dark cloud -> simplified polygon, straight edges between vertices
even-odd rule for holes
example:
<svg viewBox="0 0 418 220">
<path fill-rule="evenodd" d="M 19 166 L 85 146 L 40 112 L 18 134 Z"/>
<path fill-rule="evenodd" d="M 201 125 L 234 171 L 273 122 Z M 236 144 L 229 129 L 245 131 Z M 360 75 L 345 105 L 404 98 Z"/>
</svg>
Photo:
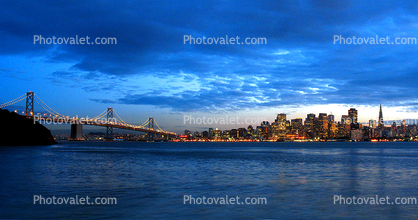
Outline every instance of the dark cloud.
<svg viewBox="0 0 418 220">
<path fill-rule="evenodd" d="M 19 54 L 45 57 L 49 63 L 73 63 L 68 70 L 53 72 L 48 78 L 54 82 L 82 88 L 86 91 L 115 91 L 118 95 L 112 100 L 94 100 L 99 102 L 147 105 L 172 108 L 177 111 L 229 111 L 279 106 L 335 103 L 342 104 L 374 104 L 384 102 L 396 102 L 400 105 L 416 102 L 418 65 L 415 60 L 418 54 L 417 45 L 341 45 L 332 43 L 334 35 L 363 37 L 388 36 L 392 39 L 399 37 L 417 37 L 418 5 L 417 1 L 322 1 L 318 0 L 292 1 L 193 1 L 72 1 L 6 1 L 1 1 L 0 28 L 0 54 L 5 55 Z M 97 37 L 117 37 L 117 45 L 33 45 L 33 35 L 64 37 L 84 36 Z M 268 45 L 197 45 L 183 44 L 183 35 L 214 37 L 234 36 L 247 37 L 265 37 Z M 150 76 L 161 79 L 177 79 L 177 85 L 157 84 L 159 88 L 140 88 L 137 82 L 129 84 L 130 78 Z M 104 82 L 112 78 L 112 85 Z"/>
</svg>

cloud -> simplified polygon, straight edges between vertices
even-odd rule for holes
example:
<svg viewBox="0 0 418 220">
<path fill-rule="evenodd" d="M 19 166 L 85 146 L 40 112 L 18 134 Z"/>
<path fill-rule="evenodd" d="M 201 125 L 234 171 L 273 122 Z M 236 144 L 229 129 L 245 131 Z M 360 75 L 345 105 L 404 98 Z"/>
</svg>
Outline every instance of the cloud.
<svg viewBox="0 0 418 220">
<path fill-rule="evenodd" d="M 418 22 L 418 4 L 414 1 L 383 2 L 306 0 L 295 2 L 271 0 L 266 1 L 226 1 L 214 2 L 202 1 L 188 2 L 168 1 L 163 4 L 157 1 L 136 1 L 130 2 L 104 1 L 4 1 L 0 4 L 2 11 L 0 18 L 1 55 L 23 54 L 29 56 L 42 56 L 50 64 L 71 63 L 71 68 L 51 73 L 44 77 L 54 82 L 81 88 L 86 92 L 105 91 L 113 94 L 113 99 L 91 99 L 98 102 L 137 105 L 149 105 L 181 111 L 231 111 L 288 105 L 343 104 L 375 104 L 383 102 L 402 104 L 416 102 L 417 86 L 417 45 L 342 45 L 333 43 L 333 35 L 365 37 L 388 36 L 392 39 L 399 37 L 418 37 L 416 29 Z M 65 37 L 83 36 L 98 37 L 117 37 L 117 45 L 45 45 L 33 44 L 33 35 Z M 268 45 L 197 45 L 183 44 L 183 35 L 214 37 L 235 36 L 244 37 L 266 37 Z"/>
</svg>

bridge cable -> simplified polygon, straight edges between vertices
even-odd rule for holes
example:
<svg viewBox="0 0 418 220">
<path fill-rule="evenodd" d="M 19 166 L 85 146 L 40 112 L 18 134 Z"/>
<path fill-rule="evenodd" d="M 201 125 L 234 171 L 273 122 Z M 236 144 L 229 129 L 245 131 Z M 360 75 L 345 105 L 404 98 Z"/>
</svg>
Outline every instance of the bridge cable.
<svg viewBox="0 0 418 220">
<path fill-rule="evenodd" d="M 139 126 L 145 127 L 150 123 L 149 119 L 141 125 Z"/>
<path fill-rule="evenodd" d="M 127 124 L 128 126 L 128 123 L 127 123 L 123 120 L 121 118 L 116 112 L 117 111 L 113 111 L 116 116 L 123 124 Z"/>
<path fill-rule="evenodd" d="M 46 111 L 50 114 L 53 115 L 58 116 L 56 115 L 64 117 L 66 116 L 59 114 L 56 113 L 58 112 L 53 112 L 46 108 L 42 105 L 36 100 L 35 101 L 36 103 Z"/>
<path fill-rule="evenodd" d="M 17 103 L 25 99 L 25 97 L 22 97 L 22 98 L 13 102 L 11 102 L 5 103 L 0 106 L 0 108 L 8 107 L 9 106 Z"/>
<path fill-rule="evenodd" d="M 151 122 L 150 121 L 148 118 L 145 122 L 140 125 L 141 126 L 145 127 L 147 125 Z"/>
<path fill-rule="evenodd" d="M 63 115 L 57 112 L 44 103 L 36 94 L 33 95 L 44 105 L 53 112 L 54 112 L 54 115 L 63 116 L 65 117 L 65 115 Z M 43 106 L 41 105 L 37 102 L 41 107 Z M 43 108 L 46 110 L 44 107 Z"/>
<path fill-rule="evenodd" d="M 158 125 L 156 126 L 160 129 L 158 130 L 164 131 L 164 130 L 160 128 L 156 121 L 154 120 L 155 125 Z"/>
<path fill-rule="evenodd" d="M 25 98 L 26 98 L 26 94 L 24 94 L 19 97 L 15 99 L 0 105 L 0 108 L 3 108 L 11 105 L 21 101 Z"/>
<path fill-rule="evenodd" d="M 91 119 L 96 119 L 101 118 L 110 111 L 108 110 L 106 110 L 99 115 Z"/>
</svg>

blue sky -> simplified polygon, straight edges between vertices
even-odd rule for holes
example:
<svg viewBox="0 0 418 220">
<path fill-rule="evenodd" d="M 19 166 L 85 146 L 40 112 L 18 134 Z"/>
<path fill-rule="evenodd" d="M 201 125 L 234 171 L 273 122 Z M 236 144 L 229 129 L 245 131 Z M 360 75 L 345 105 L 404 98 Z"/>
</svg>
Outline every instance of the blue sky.
<svg viewBox="0 0 418 220">
<path fill-rule="evenodd" d="M 418 3 L 414 1 L 242 1 L 150 1 L 5 1 L 0 2 L 0 70 L 1 84 L 0 102 L 4 103 L 15 98 L 28 91 L 33 91 L 56 111 L 66 115 L 95 116 L 112 106 L 125 121 L 140 124 L 151 116 L 166 130 L 181 132 L 185 129 L 201 130 L 207 127 L 218 127 L 225 130 L 234 127 L 219 125 L 207 126 L 182 124 L 184 115 L 215 117 L 235 116 L 261 118 L 272 121 L 277 113 L 286 112 L 289 118 L 301 117 L 305 118 L 307 113 L 333 112 L 338 120 L 351 107 L 358 108 L 360 121 L 377 120 L 379 104 L 383 104 L 385 119 L 418 118 L 418 90 L 417 69 L 418 45 L 373 45 L 333 44 L 334 35 L 364 37 L 418 37 Z M 242 39 L 248 37 L 263 37 L 268 40 L 266 45 L 192 45 L 183 43 L 184 35 L 213 37 L 238 36 Z M 41 45 L 33 43 L 34 34 L 46 37 L 71 37 L 80 36 L 117 38 L 117 45 Z"/>
</svg>

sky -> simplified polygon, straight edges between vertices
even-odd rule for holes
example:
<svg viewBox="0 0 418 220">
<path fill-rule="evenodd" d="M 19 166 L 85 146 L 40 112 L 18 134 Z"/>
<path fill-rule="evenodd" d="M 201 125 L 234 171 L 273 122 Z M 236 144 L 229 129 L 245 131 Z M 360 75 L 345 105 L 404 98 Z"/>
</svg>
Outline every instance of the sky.
<svg viewBox="0 0 418 220">
<path fill-rule="evenodd" d="M 0 2 L 0 87 L 0 104 L 18 97 L 28 91 L 32 91 L 53 109 L 63 115 L 95 117 L 111 106 L 127 123 L 140 124 L 152 116 L 164 130 L 182 133 L 185 129 L 201 131 L 210 127 L 224 129 L 244 127 L 248 124 L 184 124 L 185 118 L 216 118 L 237 117 L 254 122 L 262 118 L 272 122 L 278 113 L 286 113 L 289 119 L 298 117 L 305 118 L 307 113 L 333 113 L 337 120 L 351 108 L 359 109 L 359 121 L 366 122 L 370 119 L 378 120 L 379 103 L 383 105 L 384 119 L 405 119 L 418 118 L 417 43 L 403 44 L 344 44 L 334 41 L 335 36 L 346 38 L 390 38 L 392 43 L 397 38 L 418 38 L 418 1 L 322 1 L 318 0 L 284 1 L 277 0 L 255 1 L 163 1 L 155 0 L 133 1 L 43 1 L 5 0 Z M 111 37 L 117 39 L 117 44 L 102 45 L 44 44 L 34 43 L 34 35 L 46 38 L 95 37 Z M 252 38 L 266 38 L 266 44 L 196 44 L 184 43 L 184 35 L 196 38 L 225 38 L 229 37 Z M 12 110 L 25 108 L 22 102 L 8 108 Z"/>
</svg>

